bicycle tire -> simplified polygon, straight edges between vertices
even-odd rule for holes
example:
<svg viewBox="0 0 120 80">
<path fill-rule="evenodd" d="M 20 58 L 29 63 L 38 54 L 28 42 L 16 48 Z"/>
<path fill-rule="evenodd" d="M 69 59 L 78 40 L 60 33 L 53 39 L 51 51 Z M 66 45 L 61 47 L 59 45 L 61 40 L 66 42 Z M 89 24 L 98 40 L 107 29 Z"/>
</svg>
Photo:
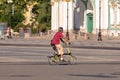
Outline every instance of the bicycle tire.
<svg viewBox="0 0 120 80">
<path fill-rule="evenodd" d="M 72 65 L 77 63 L 77 58 L 75 56 L 71 55 L 69 55 L 69 58 L 68 63 Z"/>
<path fill-rule="evenodd" d="M 55 62 L 54 56 L 48 56 L 47 59 L 48 57 L 48 62 L 50 65 L 54 65 L 58 63 Z"/>
</svg>

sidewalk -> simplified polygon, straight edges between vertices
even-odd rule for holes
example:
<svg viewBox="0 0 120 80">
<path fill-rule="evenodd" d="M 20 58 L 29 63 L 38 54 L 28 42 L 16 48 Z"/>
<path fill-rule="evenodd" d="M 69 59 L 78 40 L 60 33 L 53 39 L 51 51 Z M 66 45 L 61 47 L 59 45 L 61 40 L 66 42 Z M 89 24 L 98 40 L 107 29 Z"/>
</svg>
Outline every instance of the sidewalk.
<svg viewBox="0 0 120 80">
<path fill-rule="evenodd" d="M 49 46 L 50 42 L 51 41 L 45 38 L 23 38 L 25 39 L 19 38 L 14 38 L 16 39 L 12 39 L 0 40 L 0 45 L 5 46 Z"/>
<path fill-rule="evenodd" d="M 50 46 L 50 39 L 46 38 L 34 37 L 30 37 L 32 38 L 27 38 L 23 39 L 19 38 L 12 39 L 0 40 L 0 45 L 3 46 L 42 46 L 46 47 Z M 103 41 L 105 40 L 98 42 L 100 41 L 94 40 L 84 40 L 80 41 L 82 40 L 77 40 L 73 39 L 72 41 L 71 39 L 71 47 L 79 48 L 90 47 L 95 48 L 93 47 L 97 48 L 95 47 L 100 47 L 105 48 L 103 47 L 107 48 L 105 47 L 111 48 L 115 48 L 120 49 L 120 40 L 107 40 Z"/>
</svg>

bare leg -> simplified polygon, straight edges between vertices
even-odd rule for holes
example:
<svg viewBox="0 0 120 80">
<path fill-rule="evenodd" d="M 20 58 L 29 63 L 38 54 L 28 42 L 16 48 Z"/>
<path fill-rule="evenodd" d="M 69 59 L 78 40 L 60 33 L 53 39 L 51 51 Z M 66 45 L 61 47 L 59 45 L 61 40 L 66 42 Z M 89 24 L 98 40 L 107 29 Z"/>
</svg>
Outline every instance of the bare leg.
<svg viewBox="0 0 120 80">
<path fill-rule="evenodd" d="M 56 44 L 58 45 L 55 45 L 58 51 L 59 56 L 60 54 L 60 59 L 63 60 L 63 55 L 64 51 L 63 53 L 63 48 L 61 44 Z"/>
</svg>

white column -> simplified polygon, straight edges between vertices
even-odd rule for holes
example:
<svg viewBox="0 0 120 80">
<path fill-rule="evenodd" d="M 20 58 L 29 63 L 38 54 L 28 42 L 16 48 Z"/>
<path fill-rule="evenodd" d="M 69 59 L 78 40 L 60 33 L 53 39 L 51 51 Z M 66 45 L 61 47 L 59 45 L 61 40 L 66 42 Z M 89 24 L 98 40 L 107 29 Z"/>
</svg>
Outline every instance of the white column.
<svg viewBox="0 0 120 80">
<path fill-rule="evenodd" d="M 54 5 L 52 5 L 52 15 L 50 16 L 52 16 L 51 20 L 52 18 L 51 22 L 52 20 L 52 26 L 51 24 L 52 29 L 51 27 L 52 30 L 57 30 L 58 28 L 58 2 L 54 2 Z"/>
<path fill-rule="evenodd" d="M 101 0 L 101 29 L 107 29 L 108 25 L 108 1 L 106 0 Z"/>
<path fill-rule="evenodd" d="M 74 17 L 73 12 L 73 3 L 74 2 L 70 1 L 68 7 L 68 26 L 69 30 L 73 30 L 73 15 Z"/>
<path fill-rule="evenodd" d="M 51 30 L 54 30 L 55 26 L 55 17 L 54 19 L 55 11 L 55 6 L 53 5 L 51 5 Z"/>
<path fill-rule="evenodd" d="M 96 9 L 96 13 L 95 11 L 96 15 L 95 13 L 96 22 L 96 26 L 95 24 L 97 30 L 99 27 L 99 0 L 96 0 L 96 5 L 95 3 L 96 7 L 95 5 Z"/>
<path fill-rule="evenodd" d="M 67 30 L 67 2 L 63 2 L 63 7 L 64 5 L 63 10 L 63 26 L 64 30 Z"/>
<path fill-rule="evenodd" d="M 54 14 L 55 22 L 55 26 L 54 30 L 57 30 L 58 28 L 58 2 L 55 2 L 55 10 L 54 8 L 55 12 L 55 16 Z"/>
<path fill-rule="evenodd" d="M 120 6 L 119 8 L 119 25 L 120 23 Z"/>
<path fill-rule="evenodd" d="M 117 6 L 117 25 L 120 24 L 120 5 L 119 1 L 116 2 Z"/>
<path fill-rule="evenodd" d="M 70 1 L 72 2 L 68 2 L 68 16 L 67 13 L 67 2 L 63 1 L 60 1 L 60 3 L 58 7 L 58 2 L 54 2 L 54 6 L 52 6 L 52 30 L 57 30 L 59 26 L 63 27 L 65 31 L 66 29 L 67 31 L 67 15 L 68 17 L 68 28 L 69 30 L 73 29 L 73 7 L 72 3 L 74 2 Z"/>
<path fill-rule="evenodd" d="M 111 20 L 110 24 L 114 24 L 114 15 L 113 10 L 110 6 L 110 13 L 111 19 L 110 22 Z"/>
<path fill-rule="evenodd" d="M 59 19 L 60 23 L 59 21 L 59 26 L 62 27 L 64 26 L 64 4 L 61 0 L 60 2 L 59 7 Z"/>
</svg>

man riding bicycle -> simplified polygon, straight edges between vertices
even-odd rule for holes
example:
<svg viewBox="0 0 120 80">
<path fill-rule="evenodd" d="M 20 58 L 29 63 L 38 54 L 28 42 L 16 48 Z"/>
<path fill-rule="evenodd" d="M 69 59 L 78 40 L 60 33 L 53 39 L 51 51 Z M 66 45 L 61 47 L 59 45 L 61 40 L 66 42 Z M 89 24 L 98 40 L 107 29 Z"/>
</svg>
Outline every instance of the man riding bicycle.
<svg viewBox="0 0 120 80">
<path fill-rule="evenodd" d="M 64 28 L 60 27 L 58 28 L 58 32 L 56 32 L 51 41 L 51 45 L 55 47 L 57 51 L 60 56 L 60 59 L 63 60 L 63 53 L 64 55 L 63 47 L 60 43 L 61 40 L 63 43 L 68 43 L 69 41 L 63 34 L 63 29 Z M 55 50 L 55 49 L 54 48 L 54 50 Z"/>
</svg>

